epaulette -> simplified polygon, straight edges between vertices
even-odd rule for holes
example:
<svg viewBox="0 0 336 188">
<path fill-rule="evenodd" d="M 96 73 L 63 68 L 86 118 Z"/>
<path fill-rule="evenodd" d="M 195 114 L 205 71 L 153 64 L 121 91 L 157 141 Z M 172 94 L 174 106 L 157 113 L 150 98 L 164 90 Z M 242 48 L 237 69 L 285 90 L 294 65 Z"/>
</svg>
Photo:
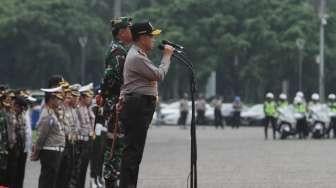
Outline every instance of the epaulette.
<svg viewBox="0 0 336 188">
<path fill-rule="evenodd" d="M 143 52 L 140 50 L 138 50 L 138 53 L 143 56 L 146 57 L 148 56 Z"/>
<path fill-rule="evenodd" d="M 53 126 L 54 120 L 53 118 L 50 118 L 48 124 L 49 126 Z"/>
<path fill-rule="evenodd" d="M 116 52 L 114 51 L 118 50 L 119 46 L 117 43 L 113 42 L 110 44 L 110 50 L 111 48 L 110 52 Z"/>
</svg>

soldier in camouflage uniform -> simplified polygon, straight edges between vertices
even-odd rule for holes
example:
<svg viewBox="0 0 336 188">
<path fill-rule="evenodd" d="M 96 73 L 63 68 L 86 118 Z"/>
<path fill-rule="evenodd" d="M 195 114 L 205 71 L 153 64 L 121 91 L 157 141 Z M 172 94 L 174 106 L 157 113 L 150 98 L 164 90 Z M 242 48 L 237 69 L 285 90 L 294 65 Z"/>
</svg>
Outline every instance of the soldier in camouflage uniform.
<svg viewBox="0 0 336 188">
<path fill-rule="evenodd" d="M 132 42 L 132 37 L 130 29 L 132 19 L 127 17 L 122 17 L 117 19 L 111 20 L 112 32 L 114 39 L 111 44 L 107 53 L 105 61 L 105 74 L 102 85 L 101 89 L 105 107 L 104 110 L 105 116 L 108 123 L 108 130 L 104 156 L 104 167 L 103 173 L 105 180 L 106 188 L 111 188 L 117 187 L 120 171 L 120 167 L 122 152 L 124 145 L 122 139 L 122 135 L 118 133 L 118 138 L 115 142 L 114 150 L 112 156 L 111 150 L 112 152 L 113 135 L 116 118 L 115 115 L 115 107 L 118 102 L 120 93 L 120 88 L 123 83 L 123 68 L 125 60 L 127 53 L 127 47 L 129 47 Z"/>
<path fill-rule="evenodd" d="M 9 187 L 22 188 L 24 179 L 26 159 L 27 159 L 27 152 L 25 152 L 26 136 L 26 112 L 28 105 L 27 101 L 24 97 L 17 93 L 13 100 L 13 104 L 12 109 L 10 113 L 8 113 L 8 129 L 9 151 L 9 156 L 8 167 L 9 183 Z"/>
<path fill-rule="evenodd" d="M 0 86 L 0 185 L 2 185 L 4 186 L 8 184 L 8 179 L 7 174 L 8 176 L 7 170 L 8 148 L 9 146 L 8 141 L 7 122 L 6 115 L 6 111 L 3 102 L 6 96 L 5 94 L 5 90 L 8 88 L 4 86 Z"/>
</svg>

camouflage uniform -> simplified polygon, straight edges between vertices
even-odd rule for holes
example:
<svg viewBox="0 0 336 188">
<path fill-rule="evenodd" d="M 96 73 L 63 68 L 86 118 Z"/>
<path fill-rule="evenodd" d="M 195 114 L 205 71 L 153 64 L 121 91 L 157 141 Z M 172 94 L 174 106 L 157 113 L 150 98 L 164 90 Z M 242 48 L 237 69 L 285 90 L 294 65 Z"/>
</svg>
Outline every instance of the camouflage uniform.
<svg viewBox="0 0 336 188">
<path fill-rule="evenodd" d="M 115 143 L 114 150 L 113 158 L 111 158 L 111 149 L 113 140 L 110 138 L 113 133 L 116 118 L 115 117 L 115 112 L 114 108 L 118 101 L 120 93 L 120 88 L 123 82 L 123 67 L 127 53 L 127 51 L 121 42 L 117 42 L 113 41 L 110 46 L 105 62 L 105 71 L 104 84 L 106 84 L 106 90 L 102 90 L 106 101 L 106 105 L 108 105 L 109 110 L 105 110 L 105 113 L 110 111 L 109 115 L 108 124 L 108 138 L 106 142 L 105 150 L 104 155 L 104 166 L 103 175 L 106 180 L 107 184 L 112 184 L 119 179 L 121 158 L 124 145 L 122 139 L 122 135 L 118 135 L 118 138 Z"/>
<path fill-rule="evenodd" d="M 103 89 L 102 91 L 104 96 L 109 100 L 115 104 L 118 100 L 118 99 L 120 92 L 120 88 L 123 82 L 123 66 L 127 53 L 127 51 L 121 42 L 118 42 L 112 41 L 106 56 L 105 63 L 104 81 L 103 85 Z"/>
<path fill-rule="evenodd" d="M 8 131 L 9 147 L 10 145 L 9 152 L 8 170 L 9 180 L 9 187 L 22 188 L 24 179 L 25 167 L 27 157 L 27 153 L 25 151 L 26 136 L 25 133 L 26 127 L 25 110 L 19 114 L 16 114 L 16 112 L 8 112 Z"/>
<path fill-rule="evenodd" d="M 103 174 L 106 184 L 106 188 L 117 187 L 117 183 L 119 178 L 121 163 L 121 157 L 124 146 L 121 131 L 119 131 L 118 139 L 115 141 L 113 158 L 111 152 L 113 140 L 113 135 L 116 119 L 116 114 L 115 107 L 118 102 L 120 94 L 121 87 L 123 83 L 123 73 L 124 63 L 126 58 L 127 52 L 126 45 L 121 41 L 113 40 L 110 45 L 108 50 L 106 54 L 105 63 L 105 70 L 103 82 L 101 88 L 102 93 L 101 93 L 104 100 L 104 106 L 103 115 L 107 124 L 108 133 L 107 134 L 107 138 L 105 144 L 104 155 Z M 131 22 L 132 18 L 125 17 L 121 17 L 116 19 L 111 20 L 112 32 L 115 38 L 118 38 L 117 34 L 120 30 L 131 26 Z"/>
</svg>

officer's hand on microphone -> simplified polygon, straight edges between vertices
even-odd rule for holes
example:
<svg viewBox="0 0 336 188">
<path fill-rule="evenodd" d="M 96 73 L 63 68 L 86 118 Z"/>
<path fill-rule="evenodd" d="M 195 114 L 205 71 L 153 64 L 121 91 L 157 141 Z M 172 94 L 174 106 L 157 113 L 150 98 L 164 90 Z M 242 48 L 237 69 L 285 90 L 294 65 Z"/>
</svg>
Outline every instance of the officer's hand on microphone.
<svg viewBox="0 0 336 188">
<path fill-rule="evenodd" d="M 169 45 L 166 44 L 164 45 L 163 56 L 168 57 L 170 58 L 173 54 L 175 50 L 175 48 Z"/>
</svg>

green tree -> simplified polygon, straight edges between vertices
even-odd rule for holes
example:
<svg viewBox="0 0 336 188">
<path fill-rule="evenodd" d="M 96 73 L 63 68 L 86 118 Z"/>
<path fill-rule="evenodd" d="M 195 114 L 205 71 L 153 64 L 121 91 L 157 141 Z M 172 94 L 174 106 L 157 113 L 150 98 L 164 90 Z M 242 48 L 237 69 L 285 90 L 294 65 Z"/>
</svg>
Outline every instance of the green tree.
<svg viewBox="0 0 336 188">
<path fill-rule="evenodd" d="M 44 86 L 48 77 L 53 74 L 62 74 L 68 79 L 73 82 L 78 82 L 79 78 L 80 56 L 80 46 L 78 42 L 78 37 L 83 36 L 88 36 L 87 53 L 87 77 L 97 82 L 102 71 L 103 55 L 107 39 L 107 28 L 100 18 L 89 11 L 89 6 L 84 2 L 80 0 L 71 1 L 63 0 L 33 0 L 24 2 L 16 0 L 5 0 L 1 2 L 0 21 L 0 44 L 2 65 L 1 70 L 0 81 L 8 82 L 15 87 L 23 87 L 29 86 L 36 88 Z"/>
</svg>

